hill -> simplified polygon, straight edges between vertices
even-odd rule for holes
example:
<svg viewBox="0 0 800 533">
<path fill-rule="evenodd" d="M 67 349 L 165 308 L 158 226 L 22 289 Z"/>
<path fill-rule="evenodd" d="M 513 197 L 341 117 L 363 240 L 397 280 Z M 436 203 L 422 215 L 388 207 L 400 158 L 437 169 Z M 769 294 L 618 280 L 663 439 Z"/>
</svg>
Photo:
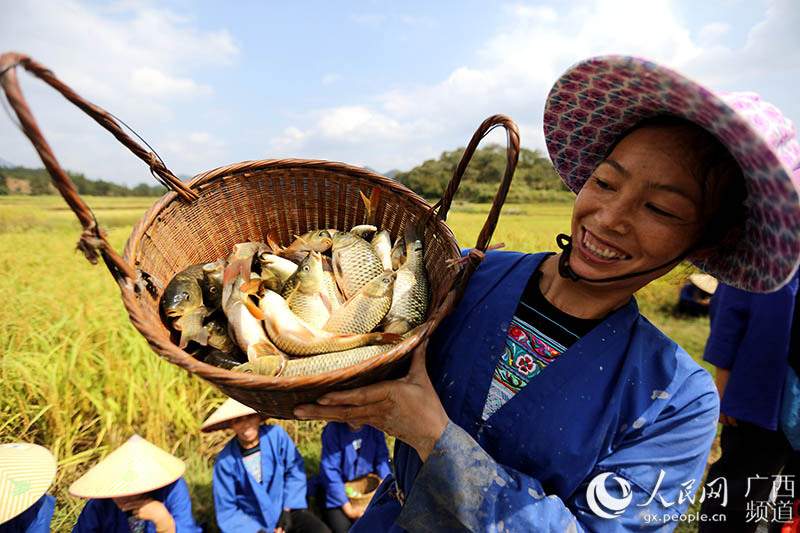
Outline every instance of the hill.
<svg viewBox="0 0 800 533">
<path fill-rule="evenodd" d="M 506 148 L 494 143 L 476 151 L 466 171 L 457 194 L 459 200 L 470 202 L 484 203 L 492 200 L 503 175 L 506 163 Z M 541 191 L 562 191 L 566 190 L 549 160 L 538 151 L 522 148 L 513 181 L 508 197 L 509 202 L 525 202 L 543 199 Z M 430 159 L 406 172 L 393 171 L 394 178 L 426 198 L 430 199 L 439 198 L 443 192 L 464 152 L 464 147 L 455 150 L 443 152 L 438 159 Z"/>
<path fill-rule="evenodd" d="M 34 169 L 19 166 L 3 167 L 4 160 L 0 159 L 0 195 L 16 194 L 29 195 L 39 195 L 56 194 L 56 189 L 52 186 L 50 176 L 44 168 Z M 153 185 L 141 184 L 131 187 L 102 180 L 90 180 L 80 173 L 67 172 L 81 195 L 110 196 L 162 196 L 167 190 L 160 185 Z"/>
</svg>

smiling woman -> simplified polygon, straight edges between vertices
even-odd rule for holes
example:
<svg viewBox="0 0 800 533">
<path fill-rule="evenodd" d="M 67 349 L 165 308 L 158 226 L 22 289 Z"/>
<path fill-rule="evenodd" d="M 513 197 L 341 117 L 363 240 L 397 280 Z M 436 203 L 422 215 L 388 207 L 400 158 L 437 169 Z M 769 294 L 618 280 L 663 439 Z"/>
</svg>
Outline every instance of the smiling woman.
<svg viewBox="0 0 800 533">
<path fill-rule="evenodd" d="M 793 126 L 773 107 L 752 94 L 717 95 L 668 69 L 637 58 L 612 56 L 589 59 L 566 71 L 550 92 L 545 113 L 545 134 L 552 161 L 567 186 L 576 193 L 570 235 L 558 235 L 560 254 L 489 253 L 469 283 L 462 300 L 425 347 L 418 348 L 406 378 L 328 395 L 295 411 L 298 416 L 369 424 L 398 437 L 395 453 L 395 474 L 385 480 L 354 531 L 566 531 L 671 530 L 677 523 L 666 518 L 684 513 L 699 486 L 718 419 L 719 401 L 710 375 L 639 313 L 633 293 L 686 259 L 725 283 L 761 293 L 774 290 L 791 279 L 800 259 L 800 149 Z"/>
</svg>

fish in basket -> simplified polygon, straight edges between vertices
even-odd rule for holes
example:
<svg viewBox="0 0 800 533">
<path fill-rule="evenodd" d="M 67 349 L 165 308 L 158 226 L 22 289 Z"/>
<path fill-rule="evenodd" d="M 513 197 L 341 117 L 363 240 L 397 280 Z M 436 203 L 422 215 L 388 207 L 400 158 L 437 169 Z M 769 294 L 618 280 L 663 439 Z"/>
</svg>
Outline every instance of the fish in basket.
<svg viewBox="0 0 800 533">
<path fill-rule="evenodd" d="M 92 263 L 101 258 L 118 285 L 131 322 L 158 355 L 217 386 L 225 394 L 266 415 L 279 418 L 293 418 L 293 408 L 335 390 L 347 389 L 402 375 L 407 368 L 410 352 L 425 339 L 452 310 L 488 246 L 513 176 L 520 149 L 518 129 L 510 118 L 497 114 L 485 120 L 472 137 L 441 199 L 432 206 L 404 185 L 364 168 L 332 161 L 297 159 L 278 159 L 237 162 L 202 173 L 185 183 L 176 177 L 153 151 L 143 148 L 127 134 L 113 116 L 75 93 L 49 70 L 24 54 L 0 54 L 0 82 L 26 136 L 31 140 L 57 188 L 84 228 L 77 246 Z M 30 111 L 16 78 L 19 66 L 46 82 L 115 136 L 127 148 L 146 163 L 154 177 L 170 189 L 133 228 L 121 257 L 109 244 L 90 209 L 56 159 Z M 465 257 L 445 220 L 462 177 L 481 139 L 496 126 L 507 130 L 507 167 L 475 247 Z M 408 316 L 410 307 L 394 307 L 395 288 L 412 278 L 418 282 L 423 272 L 428 299 L 420 316 Z M 303 261 L 313 272 L 304 279 L 296 273 Z M 318 293 L 309 298 L 302 291 L 310 287 Z M 307 313 L 301 323 L 295 320 L 298 314 Z M 366 250 L 379 258 L 375 264 Z"/>
</svg>

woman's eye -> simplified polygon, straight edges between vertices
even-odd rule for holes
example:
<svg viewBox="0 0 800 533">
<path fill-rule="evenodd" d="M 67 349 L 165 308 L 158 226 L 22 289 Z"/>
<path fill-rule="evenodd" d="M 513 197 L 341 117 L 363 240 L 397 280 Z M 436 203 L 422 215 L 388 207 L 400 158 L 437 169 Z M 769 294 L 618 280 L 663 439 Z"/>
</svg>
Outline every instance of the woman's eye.
<svg viewBox="0 0 800 533">
<path fill-rule="evenodd" d="M 612 190 L 612 189 L 611 185 L 607 182 L 599 178 L 595 177 L 593 179 L 596 185 L 600 188 L 604 190 Z"/>
<path fill-rule="evenodd" d="M 678 218 L 677 216 L 671 213 L 659 208 L 656 206 L 651 204 L 647 204 L 648 209 L 649 209 L 653 212 L 661 216 L 663 216 L 671 218 Z"/>
</svg>

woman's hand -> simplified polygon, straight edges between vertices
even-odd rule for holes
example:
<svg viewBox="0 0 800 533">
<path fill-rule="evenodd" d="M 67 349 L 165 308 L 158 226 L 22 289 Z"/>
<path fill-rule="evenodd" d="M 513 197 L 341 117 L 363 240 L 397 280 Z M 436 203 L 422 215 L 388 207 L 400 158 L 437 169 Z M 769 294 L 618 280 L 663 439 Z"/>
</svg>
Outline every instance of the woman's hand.
<svg viewBox="0 0 800 533">
<path fill-rule="evenodd" d="M 428 343 L 427 338 L 414 350 L 408 375 L 398 380 L 386 381 L 355 389 L 326 394 L 317 400 L 317 404 L 309 404 L 298 406 L 293 413 L 300 419 L 321 419 L 370 425 L 400 439 L 415 449 L 424 463 L 444 431 L 449 420 L 428 376 L 425 364 L 425 356 Z"/>
<path fill-rule="evenodd" d="M 137 519 L 149 521 L 153 523 L 158 533 L 175 533 L 175 527 L 174 519 L 162 502 L 146 497 L 136 496 L 132 497 L 115 499 L 115 502 L 122 511 L 131 512 Z"/>
<path fill-rule="evenodd" d="M 349 501 L 340 507 L 349 520 L 353 521 L 358 520 L 364 513 L 365 508 L 355 508 Z"/>
<path fill-rule="evenodd" d="M 725 391 L 730 374 L 730 370 L 717 367 L 715 367 L 715 384 L 721 401 L 724 396 Z M 737 422 L 735 418 L 720 412 L 719 420 L 722 425 L 737 426 Z"/>
</svg>

